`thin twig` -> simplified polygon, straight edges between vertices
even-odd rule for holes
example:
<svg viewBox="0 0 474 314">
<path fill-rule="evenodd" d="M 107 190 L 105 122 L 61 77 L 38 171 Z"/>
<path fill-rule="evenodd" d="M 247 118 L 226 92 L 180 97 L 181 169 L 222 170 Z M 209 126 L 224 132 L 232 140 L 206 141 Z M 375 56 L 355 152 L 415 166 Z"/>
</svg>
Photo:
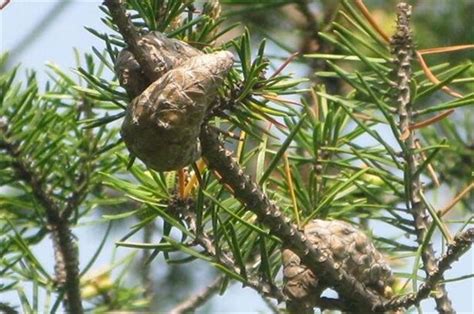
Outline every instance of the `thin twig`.
<svg viewBox="0 0 474 314">
<path fill-rule="evenodd" d="M 392 299 L 384 304 L 383 309 L 385 311 L 401 308 L 407 308 L 414 305 L 418 305 L 420 301 L 428 297 L 431 291 L 435 290 L 440 281 L 442 281 L 444 272 L 451 268 L 452 264 L 460 258 L 465 253 L 469 250 L 474 240 L 474 228 L 471 228 L 455 236 L 453 243 L 449 245 L 446 252 L 441 259 L 437 262 L 433 272 L 429 274 L 424 283 L 419 288 L 417 292 L 405 296 Z"/>
<path fill-rule="evenodd" d="M 237 263 L 229 252 L 219 247 L 219 251 L 214 244 L 215 242 L 213 238 L 202 230 L 198 230 L 197 222 L 195 213 L 193 209 L 193 203 L 191 199 L 184 200 L 179 198 L 171 201 L 167 210 L 179 218 L 184 218 L 190 231 L 195 235 L 194 242 L 201 246 L 205 250 L 207 254 L 213 257 L 218 263 L 232 271 L 238 273 L 242 273 Z M 276 299 L 279 303 L 287 299 L 283 293 L 280 288 L 262 278 L 258 278 L 247 273 L 246 285 L 255 290 L 261 295 Z"/>
<path fill-rule="evenodd" d="M 415 55 L 409 23 L 411 14 L 411 6 L 403 2 L 398 3 L 397 28 L 395 35 L 391 37 L 392 52 L 395 62 L 397 82 L 397 99 L 399 119 L 399 127 L 406 145 L 403 150 L 406 167 L 406 174 L 409 185 L 406 190 L 409 209 L 413 217 L 413 223 L 416 230 L 417 243 L 421 246 L 424 242 L 430 225 L 428 212 L 421 198 L 422 189 L 422 185 L 419 172 L 418 173 L 419 161 L 416 152 L 416 143 L 415 130 L 410 130 L 412 120 L 413 108 L 412 108 L 410 84 L 412 72 L 411 63 Z M 438 291 L 435 295 L 436 307 L 439 312 L 446 313 L 455 313 L 444 285 L 438 284 Z M 431 241 L 421 253 L 424 269 L 428 276 L 435 271 L 435 256 Z"/>
<path fill-rule="evenodd" d="M 170 314 L 182 314 L 186 313 L 193 312 L 199 307 L 203 305 L 219 291 L 219 289 L 226 278 L 226 276 L 222 275 L 217 278 L 203 290 L 191 296 L 179 304 L 170 311 Z"/>
<path fill-rule="evenodd" d="M 160 76 L 159 70 L 153 67 L 155 63 L 150 55 L 140 47 L 140 36 L 138 31 L 132 23 L 126 13 L 125 9 L 120 0 L 104 0 L 103 4 L 108 7 L 109 10 L 114 22 L 118 27 L 119 31 L 122 35 L 130 50 L 133 54 L 143 70 L 143 71 L 149 82 L 155 81 Z"/>
</svg>

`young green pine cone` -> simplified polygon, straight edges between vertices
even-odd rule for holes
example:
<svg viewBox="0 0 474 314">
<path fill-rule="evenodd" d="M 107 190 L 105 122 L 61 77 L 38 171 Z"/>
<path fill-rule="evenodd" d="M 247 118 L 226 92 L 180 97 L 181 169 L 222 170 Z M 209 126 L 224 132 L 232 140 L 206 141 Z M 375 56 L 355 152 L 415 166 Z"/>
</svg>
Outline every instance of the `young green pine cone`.
<svg viewBox="0 0 474 314">
<path fill-rule="evenodd" d="M 199 50 L 194 48 L 186 43 L 176 39 L 169 38 L 165 35 L 159 32 L 152 32 L 140 37 L 139 46 L 152 56 L 155 70 L 162 75 L 191 58 L 204 54 Z M 143 92 L 149 85 L 140 66 L 131 52 L 127 49 L 123 49 L 118 56 L 115 65 L 115 70 L 119 79 L 121 86 L 125 88 L 130 97 L 134 98 Z"/>
<path fill-rule="evenodd" d="M 195 161 L 200 157 L 201 151 L 199 140 L 200 129 L 206 113 L 225 77 L 233 64 L 233 58 L 232 53 L 225 51 L 201 55 L 189 59 L 179 66 L 172 69 L 152 84 L 129 104 L 122 127 L 121 134 L 129 150 L 149 167 L 157 171 L 167 171 L 179 169 Z"/>
<path fill-rule="evenodd" d="M 333 258 L 335 263 L 370 289 L 382 295 L 388 296 L 391 290 L 390 286 L 393 280 L 391 270 L 381 253 L 377 251 L 371 241 L 365 234 L 346 222 L 334 220 L 330 221 L 315 219 L 308 223 L 304 228 L 305 235 L 313 245 Z M 312 308 L 321 294 L 327 287 L 324 283 L 318 281 L 318 276 L 300 263 L 300 258 L 289 249 L 282 249 L 282 256 L 284 280 L 285 284 L 284 288 L 285 292 L 293 301 Z"/>
</svg>

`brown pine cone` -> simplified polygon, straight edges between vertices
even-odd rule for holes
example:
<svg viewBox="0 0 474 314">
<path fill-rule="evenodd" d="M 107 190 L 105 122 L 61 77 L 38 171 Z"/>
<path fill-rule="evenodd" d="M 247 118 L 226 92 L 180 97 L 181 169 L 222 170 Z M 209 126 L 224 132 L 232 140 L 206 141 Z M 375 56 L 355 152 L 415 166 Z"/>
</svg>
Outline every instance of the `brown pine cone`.
<svg viewBox="0 0 474 314">
<path fill-rule="evenodd" d="M 172 69 L 152 84 L 129 104 L 122 127 L 121 134 L 129 150 L 149 167 L 157 171 L 169 171 L 181 168 L 195 161 L 200 157 L 201 151 L 198 135 L 206 113 L 225 77 L 233 64 L 233 57 L 231 53 L 226 51 L 216 52 L 216 53 L 200 55 L 189 59 L 179 66 Z"/>
<path fill-rule="evenodd" d="M 138 45 L 152 56 L 153 61 L 155 62 L 154 67 L 157 72 L 163 75 L 170 70 L 181 64 L 192 57 L 198 56 L 204 53 L 180 40 L 169 38 L 159 32 L 151 32 L 141 37 Z M 115 68 L 121 86 L 125 88 L 130 97 L 134 98 L 140 94 L 148 87 L 149 83 L 145 78 L 140 66 L 131 52 L 127 49 L 123 49 L 119 54 L 116 61 Z"/>
<path fill-rule="evenodd" d="M 388 296 L 393 279 L 390 267 L 381 253 L 377 251 L 370 239 L 363 233 L 350 224 L 345 222 L 336 220 L 330 221 L 314 219 L 304 227 L 304 233 L 315 247 L 331 256 L 338 265 L 348 273 L 356 278 L 368 288 L 382 295 Z M 284 291 L 292 300 L 311 308 L 316 305 L 317 300 L 321 294 L 328 286 L 318 280 L 317 275 L 300 263 L 300 258 L 289 249 L 283 249 L 282 254 L 284 281 Z"/>
</svg>

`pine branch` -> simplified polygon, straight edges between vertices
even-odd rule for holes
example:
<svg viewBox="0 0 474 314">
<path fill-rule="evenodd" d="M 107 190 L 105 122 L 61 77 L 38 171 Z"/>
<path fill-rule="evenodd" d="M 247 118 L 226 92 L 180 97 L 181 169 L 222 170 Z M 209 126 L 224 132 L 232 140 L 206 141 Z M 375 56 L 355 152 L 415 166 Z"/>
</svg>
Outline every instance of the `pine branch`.
<svg viewBox="0 0 474 314">
<path fill-rule="evenodd" d="M 409 24 L 411 13 L 411 7 L 404 2 L 398 3 L 397 30 L 395 34 L 391 39 L 392 53 L 394 55 L 397 81 L 396 85 L 398 109 L 400 128 L 402 140 L 405 140 L 404 157 L 406 164 L 406 172 L 409 184 L 407 198 L 414 221 L 414 226 L 416 230 L 417 241 L 420 246 L 424 242 L 430 225 L 428 213 L 421 199 L 422 185 L 419 171 L 418 173 L 419 161 L 416 152 L 416 143 L 415 130 L 411 130 L 410 126 L 413 122 L 413 109 L 411 99 L 410 84 L 412 73 L 411 62 L 415 53 Z M 434 296 L 437 310 L 441 313 L 455 313 L 450 300 L 443 284 L 439 284 L 438 291 Z M 431 241 L 421 253 L 425 271 L 428 276 L 435 270 L 435 256 Z"/>
<path fill-rule="evenodd" d="M 215 258 L 217 262 L 236 273 L 240 273 L 240 269 L 237 262 L 232 258 L 230 253 L 221 248 L 218 250 L 213 243 L 215 243 L 214 239 L 203 231 L 198 231 L 196 219 L 192 204 L 192 200 L 175 199 L 170 202 L 168 211 L 176 216 L 181 216 L 186 222 L 190 231 L 195 235 L 194 241 L 201 246 L 205 250 L 207 254 Z M 280 289 L 272 283 L 262 278 L 257 278 L 247 273 L 247 279 L 244 284 L 257 291 L 260 295 L 276 299 L 279 302 L 286 300 L 286 297 Z"/>
<path fill-rule="evenodd" d="M 261 222 L 270 228 L 273 233 L 284 241 L 301 258 L 303 263 L 320 276 L 322 280 L 329 282 L 345 299 L 353 302 L 361 310 L 370 311 L 383 301 L 382 297 L 368 290 L 353 277 L 338 268 L 331 257 L 312 247 L 303 234 L 297 230 L 295 226 L 291 225 L 289 219 L 284 217 L 278 208 L 270 203 L 268 199 L 260 190 L 255 183 L 251 182 L 249 178 L 243 176 L 243 172 L 238 165 L 233 162 L 229 154 L 220 144 L 215 134 L 204 126 L 200 137 L 203 149 L 203 155 L 208 161 L 208 166 L 222 175 L 223 182 L 234 189 L 236 198 L 245 204 L 259 217 Z M 111 15 L 129 46 L 128 48 L 135 56 L 141 67 L 145 70 L 151 63 L 147 64 L 146 57 L 140 56 L 141 52 L 138 46 L 138 36 L 119 0 L 107 0 L 103 2 L 109 9 Z M 152 71 L 146 70 L 148 78 L 154 77 Z M 203 244 L 208 245 L 203 237 Z"/>
<path fill-rule="evenodd" d="M 260 189 L 242 170 L 231 158 L 231 153 L 226 151 L 214 132 L 209 127 L 203 126 L 200 137 L 203 150 L 203 156 L 207 161 L 209 168 L 216 171 L 221 177 L 222 183 L 228 185 L 234 192 L 234 196 L 248 207 L 246 208 L 256 214 L 260 222 L 268 227 L 272 233 L 278 237 L 293 251 L 301 258 L 303 264 L 307 265 L 323 281 L 336 290 L 344 301 L 345 305 L 356 306 L 358 311 L 372 312 L 383 308 L 386 301 L 383 297 L 367 289 L 351 275 L 339 268 L 331 257 L 309 243 L 305 236 L 297 229 L 267 197 Z M 118 0 L 107 0 L 103 3 L 108 7 L 113 18 L 128 45 L 128 49 L 134 54 L 138 62 L 143 69 L 149 68 L 151 64 L 143 54 L 138 44 L 138 33 L 127 17 L 124 9 Z M 211 239 L 206 234 L 196 234 L 196 242 L 212 255 L 216 250 Z M 402 131 L 409 132 L 411 117 L 409 113 L 404 114 L 402 109 L 400 116 L 405 120 L 401 123 Z M 222 258 L 222 253 L 219 261 L 231 269 L 239 270 L 229 255 Z M 401 95 L 402 101 L 409 100 L 409 90 L 404 89 Z M 411 186 L 415 193 L 410 194 L 411 196 L 418 195 L 420 184 Z M 153 78 L 154 69 L 149 69 L 147 76 L 149 80 Z M 184 216 L 192 230 L 191 216 Z M 416 159 L 410 159 L 411 164 L 416 172 Z M 410 74 L 402 79 L 404 84 L 409 83 Z M 418 224 L 419 230 L 426 230 L 426 225 Z M 405 103 L 406 112 L 410 112 L 411 108 L 406 110 L 409 101 Z M 419 223 L 421 215 L 416 213 L 418 219 L 414 219 Z M 409 138 L 410 134 L 403 133 Z M 403 70 L 407 70 L 405 63 Z M 400 83 L 403 88 L 407 87 Z M 417 203 L 415 198 L 413 204 Z M 335 302 L 330 302 L 333 306 Z M 418 196 L 418 204 L 420 200 Z"/>
<path fill-rule="evenodd" d="M 213 257 L 221 264 L 237 273 L 241 273 L 239 267 L 229 253 L 222 249 L 218 251 L 214 245 L 215 241 L 208 235 L 202 232 L 198 233 L 197 228 L 195 213 L 192 206 L 192 200 L 173 199 L 170 203 L 167 211 L 179 218 L 184 218 L 190 231 L 196 235 L 195 242 L 205 249 L 208 254 Z M 258 292 L 264 299 L 271 308 L 273 312 L 278 313 L 278 308 L 273 305 L 267 298 L 276 299 L 279 303 L 288 299 L 278 287 L 262 278 L 255 278 L 247 273 L 247 280 L 245 284 Z M 210 298 L 214 294 L 206 295 L 207 290 L 190 297 L 171 311 L 174 313 L 183 313 L 194 309 L 202 304 L 201 302 L 194 308 L 187 307 L 202 301 L 206 297 Z M 346 310 L 351 309 L 341 300 L 315 296 L 317 306 L 322 309 L 339 310 Z M 214 285 L 207 287 L 212 290 Z"/>
<path fill-rule="evenodd" d="M 136 58 L 149 82 L 152 82 L 159 78 L 160 74 L 159 70 L 153 67 L 154 62 L 151 55 L 146 53 L 140 46 L 140 36 L 138 31 L 128 17 L 124 7 L 122 1 L 118 0 L 104 0 L 103 4 L 108 8 L 115 24 L 118 26 L 119 31 L 122 35 L 130 50 Z"/>
<path fill-rule="evenodd" d="M 103 2 L 109 9 L 111 15 L 128 45 L 128 48 L 135 57 L 140 65 L 145 71 L 149 79 L 155 77 L 159 73 L 149 66 L 154 63 L 147 54 L 139 47 L 138 43 L 139 39 L 138 32 L 132 24 L 130 20 L 126 15 L 126 12 L 119 0 L 107 0 Z M 196 236 L 196 242 L 204 248 L 208 254 L 214 257 L 225 266 L 239 273 L 239 268 L 230 256 L 222 253 L 217 256 L 217 251 L 213 244 L 213 240 L 203 233 L 199 233 L 195 232 Z M 249 278 L 246 284 L 250 287 L 258 291 L 260 294 L 275 298 L 280 301 L 285 298 L 282 292 L 274 285 L 264 282 L 257 278 L 253 279 Z M 181 213 L 187 220 L 191 230 L 196 224 L 195 219 L 190 211 L 184 209 L 184 206 L 176 206 Z"/>
<path fill-rule="evenodd" d="M 0 128 L 0 133 L 4 139 L 0 143 L 0 148 L 4 150 L 13 159 L 12 165 L 19 179 L 22 180 L 31 187 L 33 195 L 45 211 L 48 227 L 52 235 L 56 261 L 55 268 L 58 283 L 66 289 L 66 295 L 65 306 L 68 311 L 74 313 L 83 313 L 79 282 L 79 265 L 77 248 L 71 232 L 67 218 L 61 216 L 61 208 L 54 198 L 45 188 L 40 175 L 36 173 L 29 160 L 22 156 L 19 144 L 8 140 L 9 131 L 7 123 L 2 121 Z"/>
<path fill-rule="evenodd" d="M 193 312 L 199 307 L 203 305 L 219 291 L 219 289 L 226 278 L 224 275 L 221 275 L 210 284 L 203 290 L 191 296 L 175 307 L 170 311 L 170 314 L 182 314 L 186 313 Z"/>
<path fill-rule="evenodd" d="M 336 290 L 342 298 L 355 305 L 359 311 L 371 312 L 375 308 L 380 306 L 384 298 L 369 290 L 355 278 L 336 265 L 333 258 L 312 245 L 304 235 L 291 223 L 289 218 L 284 216 L 278 207 L 271 202 L 255 183 L 251 181 L 249 176 L 245 174 L 238 164 L 233 161 L 231 152 L 227 151 L 219 141 L 216 134 L 208 127 L 203 127 L 200 138 L 204 157 L 210 169 L 215 170 L 221 177 L 221 183 L 228 185 L 234 192 L 234 196 L 246 206 L 247 210 L 251 211 L 257 215 L 259 221 L 270 229 L 271 233 L 280 238 L 286 246 L 298 255 L 303 263 L 323 281 Z"/>
<path fill-rule="evenodd" d="M 416 293 L 410 294 L 399 298 L 395 298 L 386 303 L 383 308 L 385 311 L 392 310 L 399 308 L 407 308 L 414 305 L 418 305 L 420 301 L 428 297 L 431 291 L 436 290 L 439 282 L 443 280 L 443 276 L 444 272 L 451 268 L 454 262 L 458 260 L 461 256 L 469 250 L 474 241 L 474 228 L 471 228 L 455 236 L 453 243 L 448 246 L 447 251 L 443 256 L 436 264 L 433 271 L 429 275 L 425 282 L 420 287 Z"/>
</svg>

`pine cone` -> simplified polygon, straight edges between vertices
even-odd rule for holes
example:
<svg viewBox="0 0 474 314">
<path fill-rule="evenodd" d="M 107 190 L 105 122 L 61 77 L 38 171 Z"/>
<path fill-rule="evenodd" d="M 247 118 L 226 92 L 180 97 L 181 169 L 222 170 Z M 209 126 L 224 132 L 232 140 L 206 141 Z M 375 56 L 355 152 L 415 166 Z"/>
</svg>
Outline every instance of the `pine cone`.
<svg viewBox="0 0 474 314">
<path fill-rule="evenodd" d="M 154 67 L 157 72 L 163 75 L 170 70 L 181 64 L 192 57 L 198 56 L 203 54 L 201 51 L 179 40 L 170 38 L 159 32 L 152 32 L 140 38 L 138 45 L 152 56 L 153 61 L 155 62 Z M 121 86 L 125 88 L 130 97 L 134 98 L 140 94 L 148 87 L 149 83 L 145 78 L 140 66 L 131 52 L 127 49 L 123 49 L 119 54 L 116 61 L 115 68 Z"/>
<path fill-rule="evenodd" d="M 368 237 L 363 233 L 348 223 L 341 221 L 329 221 L 316 219 L 307 224 L 304 228 L 304 233 L 315 247 L 331 256 L 339 266 L 362 283 L 368 288 L 382 295 L 388 296 L 393 279 L 390 268 L 382 254 L 378 252 Z M 283 249 L 282 254 L 284 281 L 284 291 L 291 299 L 312 308 L 323 291 L 327 288 L 327 284 L 318 281 L 317 275 L 300 263 L 300 258 L 289 249 Z"/>
<path fill-rule="evenodd" d="M 200 157 L 201 151 L 199 140 L 200 129 L 206 113 L 225 77 L 233 64 L 233 58 L 232 53 L 225 51 L 201 55 L 189 59 L 179 66 L 172 69 L 152 84 L 129 104 L 122 127 L 121 134 L 129 150 L 149 167 L 158 171 L 167 171 L 179 169 L 195 161 Z M 160 60 L 177 60 L 170 57 L 164 57 Z"/>
</svg>

